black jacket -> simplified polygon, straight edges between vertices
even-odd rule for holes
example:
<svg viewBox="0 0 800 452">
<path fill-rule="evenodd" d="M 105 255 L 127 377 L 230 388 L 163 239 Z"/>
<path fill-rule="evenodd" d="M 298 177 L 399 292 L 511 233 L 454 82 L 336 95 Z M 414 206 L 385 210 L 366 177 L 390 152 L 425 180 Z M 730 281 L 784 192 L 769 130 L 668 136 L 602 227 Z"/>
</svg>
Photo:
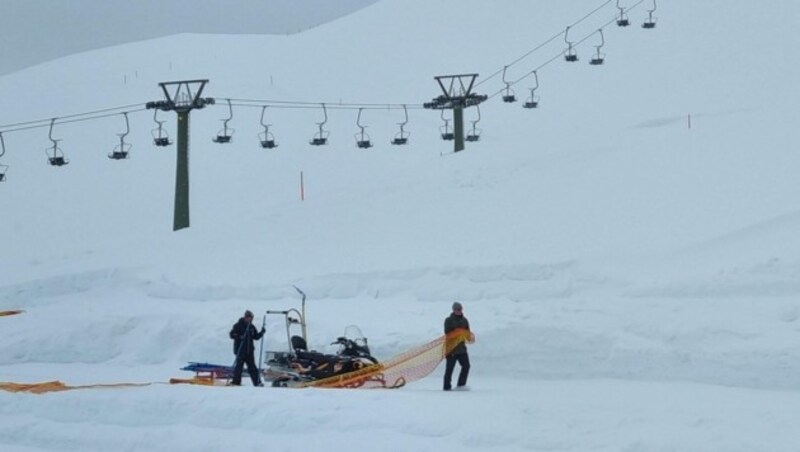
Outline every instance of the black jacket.
<svg viewBox="0 0 800 452">
<path fill-rule="evenodd" d="M 229 334 L 230 338 L 234 340 L 233 351 L 234 354 L 239 353 L 241 346 L 241 352 L 242 356 L 254 353 L 255 349 L 253 341 L 260 340 L 264 333 L 262 329 L 260 333 L 252 323 L 248 324 L 244 318 L 240 318 L 238 322 L 234 324 Z"/>
<path fill-rule="evenodd" d="M 445 319 L 444 326 L 445 335 L 457 329 L 463 329 L 470 330 L 469 322 L 465 316 L 453 313 Z M 451 352 L 451 355 L 458 355 L 467 353 L 466 343 L 462 342 Z"/>
</svg>

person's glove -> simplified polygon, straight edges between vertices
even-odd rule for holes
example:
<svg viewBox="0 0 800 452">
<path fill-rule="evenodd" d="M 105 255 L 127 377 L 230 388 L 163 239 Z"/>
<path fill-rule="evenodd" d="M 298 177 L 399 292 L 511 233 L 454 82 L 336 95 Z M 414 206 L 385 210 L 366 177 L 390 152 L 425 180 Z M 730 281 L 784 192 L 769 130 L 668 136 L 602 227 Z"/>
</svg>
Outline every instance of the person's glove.
<svg viewBox="0 0 800 452">
<path fill-rule="evenodd" d="M 260 334 L 264 334 L 266 330 L 264 326 L 263 325 L 260 331 Z"/>
</svg>

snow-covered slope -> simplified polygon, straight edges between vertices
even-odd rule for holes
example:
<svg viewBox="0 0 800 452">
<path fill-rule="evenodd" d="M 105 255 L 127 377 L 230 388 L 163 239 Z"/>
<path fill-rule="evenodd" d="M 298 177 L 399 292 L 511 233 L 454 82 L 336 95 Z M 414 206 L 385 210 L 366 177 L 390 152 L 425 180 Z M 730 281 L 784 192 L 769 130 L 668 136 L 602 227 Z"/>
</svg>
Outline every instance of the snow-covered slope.
<svg viewBox="0 0 800 452">
<path fill-rule="evenodd" d="M 131 113 L 132 159 L 120 163 L 106 159 L 124 126 L 121 116 L 55 127 L 70 164 L 58 169 L 45 165 L 46 128 L 4 134 L 9 179 L 0 185 L 0 236 L 6 238 L 0 258 L 0 309 L 23 308 L 27 314 L 1 319 L 0 382 L 61 378 L 69 382 L 166 381 L 187 360 L 229 361 L 227 329 L 245 307 L 260 312 L 297 305 L 294 283 L 310 294 L 310 342 L 321 348 L 351 322 L 362 325 L 378 357 L 385 358 L 437 336 L 453 299 L 463 300 L 479 341 L 472 349 L 474 392 L 453 396 L 439 393 L 441 374 L 394 392 L 223 390 L 161 387 L 40 397 L 0 394 L 0 444 L 17 449 L 219 449 L 238 439 L 284 450 L 345 449 L 363 439 L 379 450 L 794 450 L 798 439 L 790 427 L 796 417 L 800 268 L 798 155 L 792 135 L 800 64 L 788 57 L 800 44 L 795 28 L 800 6 L 787 0 L 759 9 L 746 2 L 676 0 L 659 4 L 657 29 L 641 29 L 650 1 L 631 11 L 631 28 L 606 27 L 605 66 L 588 65 L 596 35 L 579 45 L 580 63 L 556 60 L 539 70 L 541 108 L 532 112 L 494 97 L 481 107 L 483 139 L 457 155 L 438 136 L 438 113 L 410 109 L 411 146 L 389 146 L 402 110 L 366 110 L 362 118 L 377 146 L 367 151 L 355 147 L 356 110 L 330 110 L 331 145 L 320 149 L 307 144 L 323 115 L 319 109 L 267 110 L 280 147 L 270 152 L 257 147 L 260 108 L 234 108 L 234 143 L 223 146 L 210 142 L 228 113 L 223 104 L 191 113 L 192 228 L 171 232 L 175 152 L 150 145 L 151 113 Z M 159 99 L 159 81 L 209 78 L 209 97 L 319 102 L 421 104 L 438 94 L 433 75 L 474 71 L 486 78 L 602 3 L 597 1 L 383 0 L 355 14 L 295 36 L 176 36 L 75 55 L 0 78 L 0 125 Z M 557 39 L 509 69 L 508 79 L 520 78 L 561 52 L 567 44 Z M 615 17 L 614 1 L 572 29 L 569 36 L 578 41 Z M 477 91 L 492 95 L 504 87 L 499 76 L 482 82 Z M 280 344 L 280 325 L 268 325 L 267 344 Z M 518 97 L 526 97 L 529 79 L 514 87 Z M 300 171 L 304 174 L 306 200 L 299 198 Z"/>
</svg>

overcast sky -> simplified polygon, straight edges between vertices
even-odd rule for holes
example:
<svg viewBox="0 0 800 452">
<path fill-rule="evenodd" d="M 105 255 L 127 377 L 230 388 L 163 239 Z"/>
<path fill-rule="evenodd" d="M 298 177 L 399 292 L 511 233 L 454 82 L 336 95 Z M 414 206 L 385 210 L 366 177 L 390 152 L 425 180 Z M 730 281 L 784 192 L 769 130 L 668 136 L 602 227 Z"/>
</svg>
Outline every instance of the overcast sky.
<svg viewBox="0 0 800 452">
<path fill-rule="evenodd" d="M 74 53 L 134 41 L 187 32 L 202 33 L 228 33 L 249 34 L 272 33 L 282 34 L 297 32 L 352 12 L 378 0 L 0 0 L 0 75 L 16 71 L 29 66 Z"/>
</svg>

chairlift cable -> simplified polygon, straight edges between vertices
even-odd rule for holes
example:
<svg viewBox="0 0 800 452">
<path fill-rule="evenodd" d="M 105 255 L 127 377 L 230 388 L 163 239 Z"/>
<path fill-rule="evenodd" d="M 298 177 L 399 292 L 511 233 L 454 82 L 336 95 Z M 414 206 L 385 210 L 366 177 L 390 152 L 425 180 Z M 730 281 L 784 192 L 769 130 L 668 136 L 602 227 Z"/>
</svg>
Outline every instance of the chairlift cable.
<svg viewBox="0 0 800 452">
<path fill-rule="evenodd" d="M 230 105 L 237 107 L 261 108 L 265 105 L 274 109 L 319 109 L 319 105 L 323 102 L 310 103 L 306 104 L 275 104 L 264 102 L 260 104 L 250 103 L 241 103 L 235 102 Z M 386 104 L 373 104 L 376 106 L 365 106 L 357 104 L 344 105 L 340 104 L 330 104 L 324 101 L 327 109 L 332 110 L 348 110 L 355 111 L 360 109 L 365 110 L 403 110 L 403 105 L 387 107 Z M 407 109 L 412 109 L 419 110 L 424 109 L 420 106 L 414 105 L 407 105 Z M 220 106 L 215 104 L 210 106 Z"/>
<path fill-rule="evenodd" d="M 505 65 L 505 68 L 512 66 L 518 63 L 558 38 L 564 35 L 565 31 L 562 30 L 545 41 L 527 52 L 511 62 Z M 608 0 L 581 18 L 569 25 L 570 28 L 578 25 L 592 16 L 612 2 L 614 0 Z M 475 88 L 503 73 L 504 69 L 500 69 L 489 76 L 484 78 L 475 84 Z"/>
<path fill-rule="evenodd" d="M 119 111 L 114 113 L 108 113 L 89 117 L 72 119 L 62 121 L 63 117 L 57 117 L 57 124 L 67 124 L 105 118 L 120 115 Z M 47 123 L 14 128 L 3 130 L 3 133 L 15 132 L 45 127 L 49 127 L 51 119 L 46 120 Z M 146 108 L 142 107 L 141 108 L 125 111 L 128 113 L 136 113 L 146 111 Z M 78 115 L 72 115 L 73 118 Z M 141 103 L 136 105 L 142 105 Z"/>
<path fill-rule="evenodd" d="M 563 51 L 562 51 L 519 78 L 509 82 L 508 86 L 513 86 L 530 77 L 535 72 L 537 72 L 563 56 Z M 573 44 L 573 48 L 576 48 L 583 43 L 595 35 L 599 30 L 603 30 L 616 22 L 617 18 L 616 15 L 613 19 L 607 22 L 600 27 Z M 494 98 L 505 92 L 506 88 L 502 88 L 489 96 L 487 100 Z M 639 0 L 639 1 L 627 9 L 627 11 L 632 10 L 646 1 L 647 0 Z"/>
<path fill-rule="evenodd" d="M 252 106 L 246 104 L 258 104 L 253 106 L 260 107 L 266 105 L 277 108 L 318 108 L 322 102 L 274 100 L 258 99 L 249 99 L 229 98 L 233 102 L 237 102 L 233 105 L 242 106 Z M 353 103 L 331 102 L 324 102 L 328 108 L 357 110 L 360 108 L 378 110 L 399 110 L 405 107 L 415 109 L 423 109 L 422 105 L 410 104 L 382 103 Z"/>
<path fill-rule="evenodd" d="M 136 103 L 138 104 L 133 104 L 116 107 L 107 108 L 98 110 L 61 116 L 58 116 L 59 119 L 67 119 L 104 113 L 120 110 L 125 110 L 144 105 L 146 103 Z M 8 129 L 23 126 L 41 123 L 49 123 L 51 118 L 28 121 L 17 123 L 0 125 L 0 129 Z M 60 122 L 64 123 L 67 121 L 62 121 Z M 113 114 L 119 114 L 118 112 Z"/>
</svg>

